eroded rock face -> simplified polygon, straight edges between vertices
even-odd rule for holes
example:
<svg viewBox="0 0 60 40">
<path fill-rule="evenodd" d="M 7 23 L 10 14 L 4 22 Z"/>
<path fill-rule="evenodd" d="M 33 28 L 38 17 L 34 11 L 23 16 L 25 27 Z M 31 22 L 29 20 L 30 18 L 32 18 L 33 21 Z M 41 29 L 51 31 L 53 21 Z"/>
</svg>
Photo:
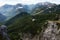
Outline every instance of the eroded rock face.
<svg viewBox="0 0 60 40">
<path fill-rule="evenodd" d="M 48 24 L 46 29 L 43 33 L 43 36 L 41 40 L 60 40 L 59 36 L 60 38 L 58 27 L 57 23 L 52 21 L 48 21 Z"/>
<path fill-rule="evenodd" d="M 42 32 L 40 34 L 36 35 L 33 37 L 32 36 L 32 35 L 28 33 L 29 34 L 26 33 L 25 35 L 25 32 L 22 38 L 22 40 L 60 40 L 60 29 L 58 29 L 58 26 L 56 22 L 52 21 L 48 21 L 48 24 L 46 26 L 48 27 L 44 28 L 46 29 L 42 28 Z"/>
</svg>

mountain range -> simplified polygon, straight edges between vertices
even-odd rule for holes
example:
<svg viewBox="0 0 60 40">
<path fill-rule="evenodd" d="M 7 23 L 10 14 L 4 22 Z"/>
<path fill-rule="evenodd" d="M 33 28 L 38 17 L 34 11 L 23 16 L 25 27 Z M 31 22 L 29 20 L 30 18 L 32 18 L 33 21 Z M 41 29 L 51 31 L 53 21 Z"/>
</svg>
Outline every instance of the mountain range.
<svg viewBox="0 0 60 40">
<path fill-rule="evenodd" d="M 0 7 L 0 13 L 7 17 L 7 18 L 6 20 L 9 20 L 11 18 L 17 15 L 17 14 L 19 14 L 20 12 L 28 12 L 29 14 L 32 14 L 31 12 L 34 12 L 34 11 L 36 12 L 39 9 L 39 11 L 43 9 L 44 10 L 45 8 L 54 6 L 55 4 L 52 3 L 49 3 L 49 2 L 37 3 L 37 4 L 31 4 L 31 5 L 23 5 L 23 4 L 20 4 L 19 3 L 15 5 L 9 5 L 9 4 L 6 4 L 1 7 Z M 36 10 L 36 11 L 35 10 Z"/>
<path fill-rule="evenodd" d="M 26 39 L 30 39 L 30 40 L 45 40 L 45 38 L 47 38 L 47 40 L 51 40 L 52 37 L 52 40 L 57 39 L 55 37 L 59 38 L 59 40 L 60 40 L 59 36 L 60 37 L 60 34 L 59 33 L 57 34 L 58 31 L 57 30 L 59 30 L 60 33 L 60 20 L 59 19 L 60 19 L 60 5 L 56 5 L 57 4 L 49 3 L 49 2 L 45 2 L 45 3 L 37 3 L 37 4 L 32 4 L 32 5 L 22 5 L 22 4 L 16 4 L 16 5 L 8 5 L 7 4 L 5 5 L 0 8 L 1 10 L 0 10 L 1 13 L 0 13 L 0 20 L 3 22 L 3 21 L 6 21 L 4 22 L 4 25 L 6 25 L 7 26 L 7 31 L 11 40 L 26 40 Z M 58 21 L 59 23 L 57 23 Z M 56 25 L 58 25 L 57 27 Z M 52 34 L 50 35 L 50 33 Z M 53 36 L 51 36 L 51 35 L 53 35 Z M 56 21 L 56 24 L 55 21 Z M 49 34 L 47 35 L 47 34 Z M 3 19 L 2 19 L 3 18 Z M 47 29 L 48 29 L 48 30 Z M 47 30 L 47 31 L 46 31 Z M 51 36 L 51 37 L 50 36 Z M 58 36 L 58 37 L 57 37 Z M 43 38 L 44 38 L 44 39 Z M 4 40 L 5 40 L 5 39 Z"/>
<path fill-rule="evenodd" d="M 59 22 L 58 20 L 60 15 L 60 5 L 57 5 L 50 8 L 47 8 L 47 9 L 43 9 L 44 11 L 41 12 L 41 11 L 38 11 L 38 12 L 33 11 L 35 12 L 34 14 L 31 15 L 29 13 L 26 12 L 22 12 L 19 14 L 15 16 L 9 20 L 8 20 L 5 25 L 7 25 L 8 26 L 8 32 L 11 38 L 11 40 L 17 40 L 20 39 L 20 38 L 17 38 L 18 36 L 22 37 L 23 36 L 23 38 L 21 38 L 25 40 L 24 37 L 27 37 L 22 35 L 23 35 L 27 34 L 27 36 L 30 38 L 30 37 L 33 37 L 31 39 L 35 40 L 35 39 L 32 39 L 38 37 L 38 39 L 42 38 L 43 39 L 43 34 L 41 34 L 45 32 L 47 33 L 47 31 L 50 33 L 51 31 L 49 31 L 49 29 L 51 30 L 54 26 L 52 26 L 52 25 L 54 23 L 55 24 L 55 22 L 54 21 L 58 21 Z M 56 25 L 58 25 L 58 24 L 55 25 L 55 27 L 59 27 L 60 28 L 60 23 L 59 26 L 56 26 Z M 53 23 L 50 22 L 49 20 L 53 20 Z M 49 24 L 47 22 L 49 21 L 50 22 Z M 53 33 L 56 34 L 54 33 L 56 31 L 52 32 Z M 38 36 L 40 35 L 40 38 Z M 47 35 L 45 36 L 44 37 L 46 37 Z M 51 24 L 50 26 L 49 24 Z M 46 28 L 48 28 L 48 30 Z M 45 30 L 47 30 L 46 32 Z M 19 33 L 20 35 L 18 35 Z M 20 36 L 21 34 L 22 36 Z M 38 9 L 39 10 L 40 8 Z M 48 12 L 51 11 L 51 12 Z M 29 36 L 32 35 L 32 36 Z M 38 36 L 35 35 L 38 35 Z M 50 38 L 47 38 L 50 39 Z M 37 13 L 39 13 L 37 14 Z M 33 21 L 33 20 L 35 20 Z M 49 27 L 51 27 L 49 28 Z M 53 29 L 53 30 L 55 30 Z M 50 35 L 48 34 L 48 35 Z M 38 40 L 36 39 L 36 40 Z M 44 40 L 46 40 L 44 39 Z M 35 15 L 34 15 L 35 14 Z M 59 15 L 59 16 L 58 16 Z M 48 24 L 48 25 L 47 24 Z M 52 26 L 52 27 L 51 26 Z M 60 30 L 60 29 L 59 29 Z M 29 35 L 28 34 L 29 34 Z M 60 35 L 60 34 L 59 34 Z M 49 37 L 49 36 L 48 36 Z"/>
</svg>

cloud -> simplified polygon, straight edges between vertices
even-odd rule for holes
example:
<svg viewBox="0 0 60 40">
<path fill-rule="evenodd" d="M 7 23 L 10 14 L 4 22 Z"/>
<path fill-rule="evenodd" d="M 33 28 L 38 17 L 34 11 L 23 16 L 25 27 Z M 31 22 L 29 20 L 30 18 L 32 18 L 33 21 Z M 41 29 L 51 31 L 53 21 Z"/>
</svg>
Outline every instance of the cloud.
<svg viewBox="0 0 60 40">
<path fill-rule="evenodd" d="M 60 4 L 60 0 L 56 1 L 58 0 L 0 0 L 0 6 L 4 5 L 5 4 L 12 4 L 13 5 L 18 3 L 27 4 L 34 4 L 40 2 L 47 2 L 45 1 L 50 2 Z"/>
<path fill-rule="evenodd" d="M 0 2 L 0 6 L 4 5 L 6 3 L 4 2 Z"/>
</svg>

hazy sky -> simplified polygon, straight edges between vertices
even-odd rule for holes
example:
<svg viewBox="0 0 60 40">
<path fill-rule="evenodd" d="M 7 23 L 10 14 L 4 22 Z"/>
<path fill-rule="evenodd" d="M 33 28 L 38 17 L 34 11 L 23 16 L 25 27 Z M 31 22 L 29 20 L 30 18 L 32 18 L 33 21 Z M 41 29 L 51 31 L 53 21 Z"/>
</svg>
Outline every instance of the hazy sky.
<svg viewBox="0 0 60 40">
<path fill-rule="evenodd" d="M 40 2 L 50 2 L 60 4 L 60 0 L 0 0 L 0 6 L 4 5 L 5 4 L 12 4 L 13 5 L 18 3 L 27 4 L 34 4 Z"/>
</svg>

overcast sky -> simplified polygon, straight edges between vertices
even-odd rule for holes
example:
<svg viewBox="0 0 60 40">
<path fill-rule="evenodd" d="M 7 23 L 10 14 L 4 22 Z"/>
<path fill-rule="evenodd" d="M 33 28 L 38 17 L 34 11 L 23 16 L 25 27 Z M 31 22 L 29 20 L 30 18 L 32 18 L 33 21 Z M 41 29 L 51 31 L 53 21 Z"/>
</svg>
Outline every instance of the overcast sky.
<svg viewBox="0 0 60 40">
<path fill-rule="evenodd" d="M 60 0 L 0 0 L 0 6 L 4 5 L 5 4 L 10 4 L 14 5 L 18 3 L 27 4 L 35 4 L 39 2 L 49 2 L 53 3 L 60 4 Z"/>
</svg>

